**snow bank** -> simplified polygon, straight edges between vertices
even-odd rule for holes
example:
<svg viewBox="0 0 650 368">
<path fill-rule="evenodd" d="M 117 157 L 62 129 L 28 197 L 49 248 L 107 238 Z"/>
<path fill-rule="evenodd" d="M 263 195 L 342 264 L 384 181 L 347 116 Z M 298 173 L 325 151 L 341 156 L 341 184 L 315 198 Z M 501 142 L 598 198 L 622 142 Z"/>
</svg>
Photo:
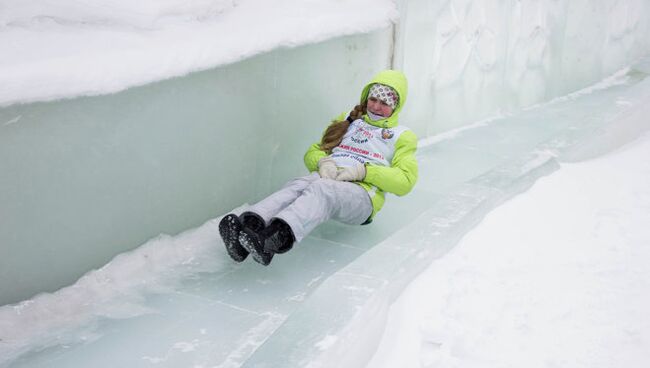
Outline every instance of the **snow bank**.
<svg viewBox="0 0 650 368">
<path fill-rule="evenodd" d="M 121 26 L 134 28 L 149 29 L 158 28 L 166 24 L 182 21 L 196 21 L 207 20 L 232 9 L 235 5 L 235 0 L 192 0 L 188 1 L 170 0 L 140 0 L 136 2 L 126 2 L 122 0 L 94 0 L 74 1 L 36 0 L 1 0 L 0 5 L 0 26 L 7 27 L 20 26 L 30 28 L 47 21 L 70 26 Z"/>
<path fill-rule="evenodd" d="M 435 262 L 411 284 L 392 307 L 382 343 L 369 367 L 436 367 L 499 366 L 644 367 L 650 357 L 650 323 L 644 317 L 650 307 L 650 281 L 647 265 L 650 260 L 650 186 L 650 162 L 650 135 L 646 134 L 637 141 L 607 156 L 581 163 L 564 165 L 560 171 L 540 180 L 528 191 L 493 211 L 447 255 Z"/>
<path fill-rule="evenodd" d="M 314 0 L 306 1 L 284 0 L 277 1 L 247 0 L 140 1 L 136 2 L 87 0 L 83 1 L 34 1 L 0 0 L 0 105 L 112 93 L 136 86 L 230 63 L 280 47 L 293 47 L 345 35 L 369 32 L 389 26 L 398 16 L 392 0 Z"/>
</svg>

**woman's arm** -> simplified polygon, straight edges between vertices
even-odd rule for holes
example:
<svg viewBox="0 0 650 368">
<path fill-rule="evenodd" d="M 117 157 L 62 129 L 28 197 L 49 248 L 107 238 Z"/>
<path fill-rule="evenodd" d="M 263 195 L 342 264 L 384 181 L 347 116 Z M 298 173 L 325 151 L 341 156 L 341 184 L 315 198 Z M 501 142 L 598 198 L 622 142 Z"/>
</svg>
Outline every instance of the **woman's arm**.
<svg viewBox="0 0 650 368">
<path fill-rule="evenodd" d="M 318 171 L 318 164 L 319 160 L 329 155 L 324 151 L 320 149 L 320 142 L 311 145 L 303 157 L 305 165 L 310 172 Z"/>
<path fill-rule="evenodd" d="M 402 196 L 410 192 L 416 183 L 418 176 L 418 166 L 415 154 L 417 147 L 417 136 L 412 131 L 408 130 L 401 134 L 395 145 L 395 152 L 390 167 L 379 166 L 375 165 L 366 165 L 366 175 L 363 181 L 387 192 Z"/>
</svg>

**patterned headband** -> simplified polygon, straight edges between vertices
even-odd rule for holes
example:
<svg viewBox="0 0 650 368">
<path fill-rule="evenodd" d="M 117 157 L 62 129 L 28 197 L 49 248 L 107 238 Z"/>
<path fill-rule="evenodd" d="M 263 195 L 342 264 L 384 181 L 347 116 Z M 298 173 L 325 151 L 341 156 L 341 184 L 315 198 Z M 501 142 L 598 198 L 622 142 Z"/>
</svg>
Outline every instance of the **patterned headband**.
<svg viewBox="0 0 650 368">
<path fill-rule="evenodd" d="M 398 100 L 398 95 L 394 89 L 388 86 L 381 84 L 376 83 L 371 86 L 369 90 L 369 97 L 373 97 L 384 102 L 393 109 L 397 106 Z"/>
</svg>

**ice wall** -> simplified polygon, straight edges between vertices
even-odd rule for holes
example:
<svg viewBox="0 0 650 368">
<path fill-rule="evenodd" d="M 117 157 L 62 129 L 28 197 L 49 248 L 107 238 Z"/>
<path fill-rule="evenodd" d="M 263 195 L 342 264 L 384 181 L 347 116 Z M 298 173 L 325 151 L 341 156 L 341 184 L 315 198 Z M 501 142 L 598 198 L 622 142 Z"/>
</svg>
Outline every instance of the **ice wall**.
<svg viewBox="0 0 650 368">
<path fill-rule="evenodd" d="M 547 0 L 438 1 L 413 0 L 402 2 L 399 28 L 399 41 L 395 58 L 397 66 L 403 68 L 410 78 L 411 99 L 402 119 L 417 129 L 421 135 L 429 135 L 455 128 L 480 119 L 538 103 L 585 87 L 627 65 L 650 51 L 650 3 L 643 0 Z"/>
<path fill-rule="evenodd" d="M 317 139 L 331 118 L 351 108 L 358 99 L 361 88 L 376 71 L 388 66 L 390 29 L 369 34 L 353 36 L 295 49 L 281 49 L 235 64 L 131 89 L 118 94 L 10 106 L 0 110 L 0 305 L 25 299 L 41 291 L 51 291 L 72 283 L 90 269 L 100 267 L 117 254 L 134 248 L 160 233 L 174 234 L 202 223 L 243 203 L 257 200 L 290 178 L 304 173 L 302 157 L 307 147 Z"/>
</svg>

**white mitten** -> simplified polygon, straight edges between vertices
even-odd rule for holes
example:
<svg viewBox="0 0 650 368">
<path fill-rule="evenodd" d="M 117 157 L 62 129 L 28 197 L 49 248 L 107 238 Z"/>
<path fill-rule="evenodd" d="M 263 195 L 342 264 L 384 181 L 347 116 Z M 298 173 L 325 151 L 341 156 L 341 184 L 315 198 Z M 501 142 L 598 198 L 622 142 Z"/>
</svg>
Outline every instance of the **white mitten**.
<svg viewBox="0 0 650 368">
<path fill-rule="evenodd" d="M 345 167 L 339 170 L 335 180 L 342 181 L 361 181 L 365 178 L 366 170 L 365 166 L 361 164 L 354 165 L 356 166 Z"/>
<path fill-rule="evenodd" d="M 337 167 L 334 160 L 329 156 L 319 159 L 318 165 L 320 177 L 323 178 L 335 180 L 337 175 Z"/>
</svg>

